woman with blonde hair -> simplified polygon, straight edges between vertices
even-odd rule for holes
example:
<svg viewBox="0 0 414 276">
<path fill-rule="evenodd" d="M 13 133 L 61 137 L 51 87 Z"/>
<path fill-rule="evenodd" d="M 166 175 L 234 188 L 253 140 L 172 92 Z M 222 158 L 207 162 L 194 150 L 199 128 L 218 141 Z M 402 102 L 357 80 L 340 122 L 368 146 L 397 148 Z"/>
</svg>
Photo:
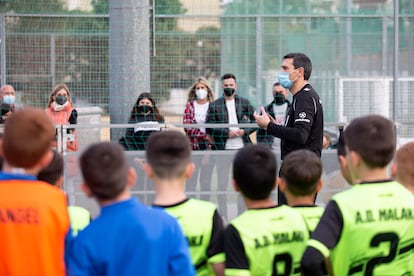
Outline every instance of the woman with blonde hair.
<svg viewBox="0 0 414 276">
<path fill-rule="evenodd" d="M 56 125 L 60 125 L 77 124 L 77 112 L 73 105 L 71 97 L 71 93 L 69 89 L 66 85 L 62 83 L 55 86 L 49 98 L 48 106 L 45 110 L 48 115 Z M 77 151 L 78 147 L 76 130 L 73 128 L 68 128 L 67 130 L 68 138 L 66 144 L 66 151 Z"/>
<path fill-rule="evenodd" d="M 204 124 L 209 106 L 210 103 L 214 101 L 214 95 L 210 83 L 203 77 L 199 77 L 192 85 L 189 89 L 187 100 L 183 116 L 183 124 L 190 125 L 184 129 L 192 144 L 192 149 L 198 151 L 211 150 L 212 146 L 210 137 L 206 135 L 206 130 L 202 127 L 191 127 L 190 124 Z M 209 191 L 210 189 L 212 171 L 214 167 L 212 160 L 208 154 L 202 155 L 193 155 L 193 157 L 196 167 L 192 177 L 188 182 L 186 186 L 188 191 L 195 191 L 198 178 L 200 178 L 200 191 Z M 208 200 L 208 196 L 202 196 L 202 198 Z"/>
</svg>

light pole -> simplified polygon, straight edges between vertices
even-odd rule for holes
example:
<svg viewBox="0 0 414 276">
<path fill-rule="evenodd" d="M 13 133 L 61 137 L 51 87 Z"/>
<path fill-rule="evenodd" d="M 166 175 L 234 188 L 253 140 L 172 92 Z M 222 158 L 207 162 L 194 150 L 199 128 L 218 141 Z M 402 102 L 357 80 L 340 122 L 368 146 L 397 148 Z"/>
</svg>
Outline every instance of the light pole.
<svg viewBox="0 0 414 276">
<path fill-rule="evenodd" d="M 202 76 L 201 75 L 202 67 L 201 50 L 203 46 L 203 42 L 202 40 L 198 40 L 197 43 L 197 64 L 196 69 L 197 67 L 197 76 Z"/>
</svg>

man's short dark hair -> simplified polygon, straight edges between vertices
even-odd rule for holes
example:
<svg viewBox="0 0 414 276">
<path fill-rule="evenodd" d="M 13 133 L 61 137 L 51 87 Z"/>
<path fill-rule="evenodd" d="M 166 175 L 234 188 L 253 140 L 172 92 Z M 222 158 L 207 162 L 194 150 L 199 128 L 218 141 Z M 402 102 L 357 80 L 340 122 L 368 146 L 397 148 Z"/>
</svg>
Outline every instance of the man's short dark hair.
<svg viewBox="0 0 414 276">
<path fill-rule="evenodd" d="M 300 67 L 304 68 L 304 78 L 305 80 L 309 80 L 310 77 L 312 72 L 312 63 L 309 57 L 302 53 L 296 52 L 291 52 L 293 53 L 289 53 L 284 56 L 283 59 L 292 58 L 293 60 L 293 65 L 295 69 L 300 68 Z"/>
<path fill-rule="evenodd" d="M 186 166 L 191 162 L 191 157 L 192 149 L 190 140 L 184 133 L 172 130 L 173 131 L 164 131 L 151 134 L 147 142 L 146 153 L 146 158 L 154 173 L 160 178 L 165 179 L 180 177 L 185 171 Z"/>
<path fill-rule="evenodd" d="M 349 150 L 357 152 L 368 166 L 372 168 L 382 168 L 388 165 L 394 156 L 396 145 L 396 138 L 394 124 L 388 119 L 379 115 L 369 115 L 354 119 L 346 128 L 344 132 L 345 144 Z"/>
<path fill-rule="evenodd" d="M 263 145 L 258 144 L 254 145 L 248 145 L 237 152 L 233 161 L 233 178 L 239 187 L 242 194 L 246 197 L 253 200 L 259 200 L 268 198 L 275 187 L 276 174 L 277 170 L 277 162 L 274 153 L 267 147 Z"/>
<path fill-rule="evenodd" d="M 282 85 L 278 82 L 275 82 L 273 85 L 273 87 L 277 86 L 281 86 Z"/>
<path fill-rule="evenodd" d="M 317 154 L 309 150 L 305 149 L 300 149 L 302 150 L 297 150 L 290 153 L 283 159 L 280 170 L 280 177 L 285 180 L 287 187 L 292 194 L 298 196 L 302 196 L 311 195 L 315 193 L 317 184 L 321 178 L 322 172 L 322 163 L 320 159 Z"/>
<path fill-rule="evenodd" d="M 128 175 L 129 165 L 123 150 L 122 146 L 116 143 L 106 142 L 101 142 L 89 146 L 82 154 L 80 158 L 80 166 L 85 184 L 87 185 L 95 197 L 100 200 L 112 200 L 119 196 L 125 189 L 128 183 Z"/>
<path fill-rule="evenodd" d="M 221 78 L 222 81 L 226 79 L 234 79 L 236 82 L 236 78 L 234 74 L 230 73 L 225 73 L 227 74 L 224 74 Z"/>
</svg>

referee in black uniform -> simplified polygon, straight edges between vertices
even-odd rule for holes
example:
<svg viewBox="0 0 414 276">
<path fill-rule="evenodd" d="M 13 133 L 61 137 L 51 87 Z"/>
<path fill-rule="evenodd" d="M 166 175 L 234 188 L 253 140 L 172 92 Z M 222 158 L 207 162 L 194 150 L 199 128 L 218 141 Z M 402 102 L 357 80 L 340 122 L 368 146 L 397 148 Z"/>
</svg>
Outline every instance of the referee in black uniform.
<svg viewBox="0 0 414 276">
<path fill-rule="evenodd" d="M 267 131 L 267 134 L 272 135 L 281 139 L 281 159 L 291 152 L 300 149 L 307 149 L 313 151 L 320 157 L 322 148 L 324 120 L 322 104 L 318 94 L 308 82 L 311 75 L 312 67 L 311 60 L 304 54 L 295 52 L 284 55 L 281 70 L 278 74 L 279 83 L 284 87 L 290 90 L 293 96 L 292 106 L 288 109 L 284 127 L 275 123 L 273 118 L 266 113 L 263 107 L 261 107 L 261 115 L 255 112 L 254 116 L 258 125 L 262 128 Z M 286 197 L 278 190 L 278 204 L 286 204 Z"/>
</svg>

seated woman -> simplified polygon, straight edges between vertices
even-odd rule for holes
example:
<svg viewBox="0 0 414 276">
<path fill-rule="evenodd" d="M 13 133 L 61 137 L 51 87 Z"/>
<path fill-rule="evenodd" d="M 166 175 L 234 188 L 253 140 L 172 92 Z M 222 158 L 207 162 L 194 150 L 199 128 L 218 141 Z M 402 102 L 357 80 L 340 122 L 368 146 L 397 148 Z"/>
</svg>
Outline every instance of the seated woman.
<svg viewBox="0 0 414 276">
<path fill-rule="evenodd" d="M 164 118 L 159 112 L 154 100 L 149 92 L 142 92 L 139 96 L 131 111 L 131 113 L 128 122 L 130 124 L 135 124 L 134 128 L 128 128 L 126 131 L 125 136 L 120 139 L 119 142 L 127 150 L 145 150 L 146 144 L 147 139 L 153 132 L 160 131 L 160 127 L 155 124 L 160 123 L 164 123 Z"/>
<path fill-rule="evenodd" d="M 57 84 L 50 95 L 49 99 L 48 106 L 45 110 L 48 115 L 56 125 L 77 124 L 77 113 L 76 109 L 74 109 L 71 98 L 71 93 L 68 88 L 65 84 Z M 74 128 L 67 129 L 68 138 L 66 144 L 66 151 L 77 151 L 78 147 L 76 131 Z"/>
</svg>

